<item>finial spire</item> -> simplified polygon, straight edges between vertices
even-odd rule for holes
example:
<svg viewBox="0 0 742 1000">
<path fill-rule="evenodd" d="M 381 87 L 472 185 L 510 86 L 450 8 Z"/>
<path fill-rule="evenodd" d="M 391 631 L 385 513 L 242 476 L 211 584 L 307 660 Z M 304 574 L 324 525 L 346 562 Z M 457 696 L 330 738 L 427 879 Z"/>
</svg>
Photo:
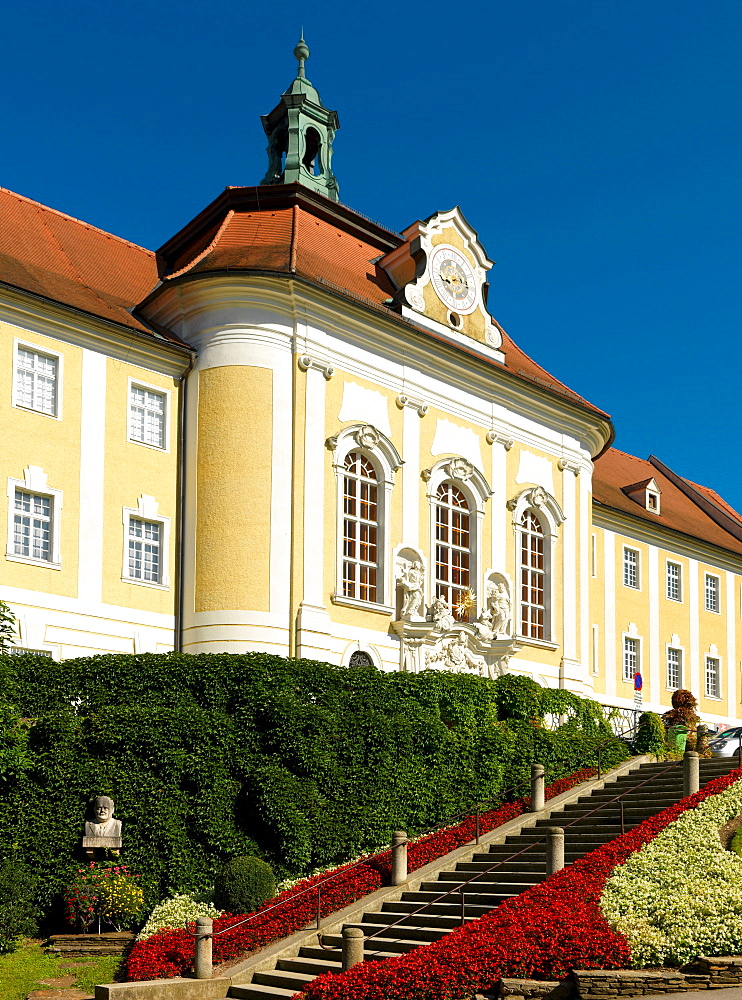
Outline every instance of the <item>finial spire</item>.
<svg viewBox="0 0 742 1000">
<path fill-rule="evenodd" d="M 305 79 L 305 62 L 309 57 L 310 51 L 303 37 L 303 27 L 302 27 L 300 39 L 294 50 L 294 55 L 299 64 L 297 77 L 301 79 Z"/>
</svg>

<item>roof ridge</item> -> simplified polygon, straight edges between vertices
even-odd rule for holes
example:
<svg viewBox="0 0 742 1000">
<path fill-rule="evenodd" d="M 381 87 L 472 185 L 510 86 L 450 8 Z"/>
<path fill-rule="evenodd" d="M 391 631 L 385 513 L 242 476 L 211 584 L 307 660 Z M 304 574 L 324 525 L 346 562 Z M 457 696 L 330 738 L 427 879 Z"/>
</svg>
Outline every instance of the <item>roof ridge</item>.
<svg viewBox="0 0 742 1000">
<path fill-rule="evenodd" d="M 19 200 L 44 211 L 71 221 L 87 229 L 97 232 L 118 242 L 142 251 L 154 258 L 156 254 L 151 250 L 85 221 L 53 208 L 40 202 L 6 188 L 0 186 L 0 193 L 6 193 Z"/>
<path fill-rule="evenodd" d="M 724 510 L 710 498 L 703 495 L 700 488 L 676 473 L 653 454 L 650 458 L 651 464 L 673 483 L 702 511 L 723 530 L 736 539 L 742 542 L 742 521 Z"/>
<path fill-rule="evenodd" d="M 644 459 L 616 447 L 612 446 L 608 451 L 613 451 L 651 466 L 649 459 Z"/>
</svg>

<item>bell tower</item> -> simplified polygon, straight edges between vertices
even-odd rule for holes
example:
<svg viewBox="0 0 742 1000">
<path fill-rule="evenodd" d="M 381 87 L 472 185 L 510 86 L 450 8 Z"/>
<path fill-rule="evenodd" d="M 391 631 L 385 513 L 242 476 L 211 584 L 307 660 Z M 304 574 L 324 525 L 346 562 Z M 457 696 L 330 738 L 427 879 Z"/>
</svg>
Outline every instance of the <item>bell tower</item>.
<svg viewBox="0 0 742 1000">
<path fill-rule="evenodd" d="M 339 201 L 339 185 L 331 169 L 332 147 L 334 136 L 339 126 L 338 114 L 325 108 L 317 91 L 305 76 L 305 62 L 311 53 L 302 36 L 293 52 L 299 63 L 297 77 L 281 97 L 279 104 L 267 115 L 260 117 L 268 140 L 269 170 L 260 184 L 265 185 L 299 183 L 335 201 Z"/>
</svg>

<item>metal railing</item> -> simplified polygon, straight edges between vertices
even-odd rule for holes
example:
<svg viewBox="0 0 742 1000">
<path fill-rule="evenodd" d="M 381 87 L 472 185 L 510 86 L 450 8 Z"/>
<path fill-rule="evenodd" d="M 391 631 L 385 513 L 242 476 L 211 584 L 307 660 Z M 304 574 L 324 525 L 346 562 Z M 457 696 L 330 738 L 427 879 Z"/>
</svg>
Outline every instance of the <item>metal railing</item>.
<svg viewBox="0 0 742 1000">
<path fill-rule="evenodd" d="M 433 899 L 426 902 L 416 909 L 405 914 L 396 921 L 381 928 L 366 938 L 366 943 L 386 933 L 391 929 L 422 913 L 442 900 L 457 893 L 461 895 L 460 920 L 460 927 L 466 922 L 465 909 L 465 895 L 467 886 L 544 843 L 548 839 L 545 835 L 489 867 L 464 880 Z M 616 802 L 620 802 L 620 813 L 621 833 L 625 833 L 625 815 L 623 797 L 630 793 L 634 793 L 639 789 L 683 764 L 682 760 L 672 762 L 668 767 L 646 779 L 637 785 L 633 785 L 625 791 L 601 804 L 587 813 L 575 818 L 561 829 L 565 830 L 595 814 L 607 806 Z M 372 955 L 379 955 L 378 951 Z"/>
</svg>

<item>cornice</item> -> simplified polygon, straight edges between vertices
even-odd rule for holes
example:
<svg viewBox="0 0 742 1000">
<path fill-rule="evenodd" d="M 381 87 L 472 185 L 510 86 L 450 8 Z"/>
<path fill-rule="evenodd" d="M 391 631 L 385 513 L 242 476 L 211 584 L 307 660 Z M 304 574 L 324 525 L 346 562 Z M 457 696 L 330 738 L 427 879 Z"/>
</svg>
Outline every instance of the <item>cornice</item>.
<svg viewBox="0 0 742 1000">
<path fill-rule="evenodd" d="M 327 329 L 339 330 L 337 302 L 342 302 L 347 310 L 341 315 L 345 334 L 352 330 L 366 341 L 372 332 L 374 340 L 382 338 L 387 352 L 397 356 L 400 364 L 410 364 L 410 344 L 400 344 L 400 330 L 405 330 L 420 353 L 415 363 L 423 366 L 434 354 L 437 364 L 443 364 L 449 376 L 456 376 L 462 389 L 471 391 L 473 378 L 477 380 L 478 392 L 491 402 L 499 389 L 505 391 L 497 403 L 527 411 L 532 419 L 547 419 L 561 424 L 578 439 L 584 440 L 593 458 L 605 451 L 613 441 L 614 431 L 609 417 L 571 399 L 567 395 L 542 385 L 485 357 L 475 342 L 470 346 L 444 338 L 374 303 L 356 297 L 324 282 L 320 283 L 294 273 L 257 270 L 203 272 L 184 275 L 155 289 L 140 308 L 143 315 L 157 314 L 157 298 L 177 287 L 184 296 L 186 287 L 198 288 L 206 282 L 211 284 L 211 294 L 203 295 L 211 307 L 221 300 L 217 289 L 231 288 L 235 294 L 233 301 L 245 302 L 245 278 L 250 279 L 252 295 L 264 295 L 268 286 L 260 283 L 259 279 L 269 282 L 277 308 L 285 312 L 291 307 L 283 282 L 290 281 L 289 296 L 300 289 L 307 293 L 301 307 L 313 307 Z M 370 331 L 369 312 L 373 312 L 373 327 Z M 528 391 L 528 407 L 524 407 L 526 386 Z"/>
<path fill-rule="evenodd" d="M 662 523 L 658 520 L 656 524 L 652 524 L 643 519 L 603 503 L 592 496 L 593 525 L 631 537 L 648 544 L 674 551 L 689 558 L 715 565 L 719 564 L 720 560 L 725 562 L 724 568 L 742 575 L 742 553 L 735 552 L 680 531 Z M 667 539 L 667 544 L 661 541 Z"/>
<path fill-rule="evenodd" d="M 0 300 L 0 320 L 14 326 L 75 345 L 81 348 L 91 349 L 123 361 L 175 377 L 181 377 L 188 367 L 192 356 L 190 349 L 99 318 L 68 306 L 5 285 Z"/>
</svg>

